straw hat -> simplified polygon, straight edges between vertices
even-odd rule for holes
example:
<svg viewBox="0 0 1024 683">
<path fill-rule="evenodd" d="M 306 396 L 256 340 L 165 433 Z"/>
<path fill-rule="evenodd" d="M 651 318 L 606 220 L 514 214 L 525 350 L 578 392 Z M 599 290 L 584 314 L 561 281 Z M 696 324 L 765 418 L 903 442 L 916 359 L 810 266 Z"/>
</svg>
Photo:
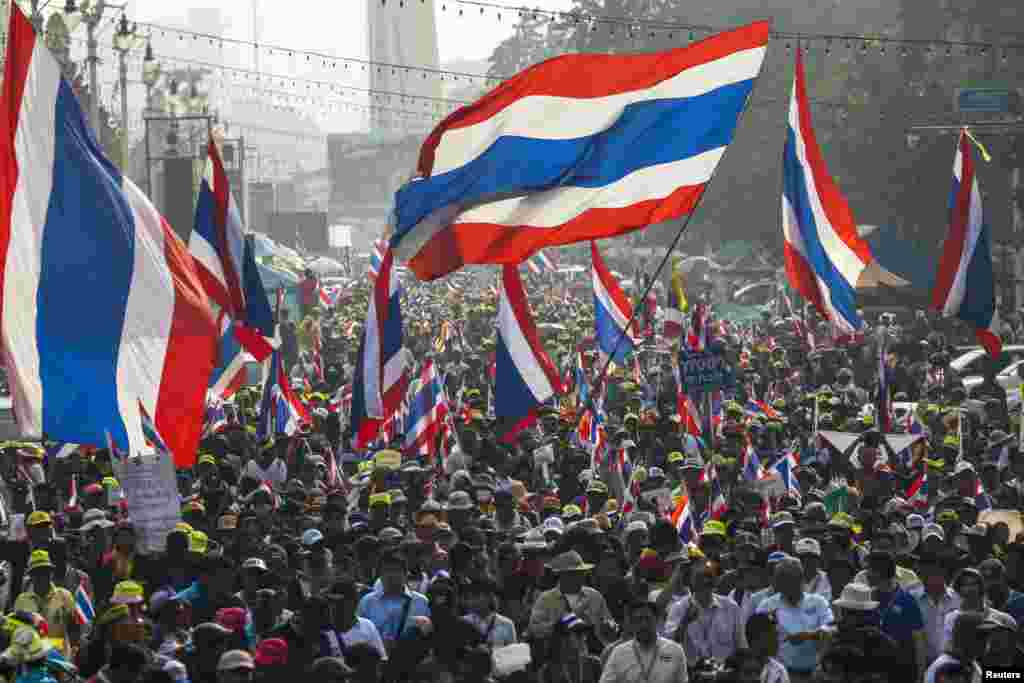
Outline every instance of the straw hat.
<svg viewBox="0 0 1024 683">
<path fill-rule="evenodd" d="M 870 587 L 864 584 L 854 583 L 850 583 L 845 586 L 839 599 L 833 601 L 833 605 L 845 609 L 859 611 L 868 611 L 876 609 L 879 605 L 878 601 L 871 600 L 872 592 Z"/>
</svg>

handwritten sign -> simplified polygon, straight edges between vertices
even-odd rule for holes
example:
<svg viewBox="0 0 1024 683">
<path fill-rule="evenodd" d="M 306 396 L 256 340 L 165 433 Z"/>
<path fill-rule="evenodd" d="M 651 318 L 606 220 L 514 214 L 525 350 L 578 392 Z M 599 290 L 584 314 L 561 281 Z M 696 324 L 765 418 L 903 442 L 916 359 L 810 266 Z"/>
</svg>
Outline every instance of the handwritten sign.
<svg viewBox="0 0 1024 683">
<path fill-rule="evenodd" d="M 735 381 L 732 369 L 725 357 L 719 353 L 705 352 L 685 352 L 680 354 L 679 359 L 680 374 L 686 392 L 709 391 L 733 385 Z"/>
<path fill-rule="evenodd" d="M 140 550 L 146 553 L 159 553 L 165 550 L 167 535 L 181 519 L 181 507 L 174 465 L 168 456 L 158 457 L 150 456 L 143 459 L 136 459 L 120 464 L 117 475 L 127 501 L 129 515 L 140 538 Z"/>
</svg>

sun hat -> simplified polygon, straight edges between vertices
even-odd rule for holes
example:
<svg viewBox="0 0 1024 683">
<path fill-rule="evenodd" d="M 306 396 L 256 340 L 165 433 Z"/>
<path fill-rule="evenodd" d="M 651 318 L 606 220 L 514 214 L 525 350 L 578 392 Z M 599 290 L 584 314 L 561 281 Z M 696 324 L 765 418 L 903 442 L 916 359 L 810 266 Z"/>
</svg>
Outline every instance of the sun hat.
<svg viewBox="0 0 1024 683">
<path fill-rule="evenodd" d="M 454 491 L 449 494 L 445 509 L 450 510 L 469 510 L 473 508 L 474 504 L 468 492 L 459 490 L 460 491 Z"/>
<path fill-rule="evenodd" d="M 268 567 L 263 559 L 256 557 L 252 557 L 245 560 L 242 565 L 242 569 L 247 571 L 254 570 L 264 572 L 268 572 Z"/>
<path fill-rule="evenodd" d="M 15 630 L 8 648 L 3 653 L 2 658 L 8 661 L 19 662 L 32 662 L 44 659 L 52 648 L 31 626 L 20 626 Z"/>
<path fill-rule="evenodd" d="M 773 529 L 788 525 L 795 525 L 795 521 L 792 513 L 782 511 L 784 512 L 778 512 L 772 515 L 771 520 L 771 526 Z"/>
<path fill-rule="evenodd" d="M 585 563 L 579 553 L 575 551 L 568 551 L 555 557 L 547 566 L 551 571 L 557 574 L 572 572 L 584 572 L 592 570 L 594 565 Z"/>
<path fill-rule="evenodd" d="M 48 551 L 42 550 L 36 550 L 31 553 L 27 569 L 29 573 L 30 573 L 38 569 L 48 569 L 53 570 L 55 567 L 50 558 Z"/>
<path fill-rule="evenodd" d="M 111 604 L 124 604 L 128 605 L 144 603 L 144 597 L 143 588 L 137 581 L 126 580 L 116 584 L 113 594 L 110 600 Z"/>
<path fill-rule="evenodd" d="M 811 538 L 800 538 L 795 544 L 795 553 L 798 557 L 804 555 L 813 555 L 821 558 L 821 550 L 819 542 L 815 539 Z"/>
<path fill-rule="evenodd" d="M 871 599 L 872 595 L 872 590 L 868 585 L 857 583 L 849 583 L 844 587 L 840 598 L 833 601 L 833 605 L 845 609 L 859 611 L 870 611 L 875 609 L 879 606 L 878 602 Z"/>
<path fill-rule="evenodd" d="M 625 529 L 625 534 L 627 537 L 635 533 L 640 532 L 647 533 L 649 529 L 647 523 L 642 520 L 635 520 L 628 523 Z"/>
<path fill-rule="evenodd" d="M 239 669 L 248 669 L 252 670 L 256 667 L 252 656 L 247 652 L 243 650 L 230 650 L 221 655 L 217 665 L 217 671 L 229 671 Z"/>
</svg>

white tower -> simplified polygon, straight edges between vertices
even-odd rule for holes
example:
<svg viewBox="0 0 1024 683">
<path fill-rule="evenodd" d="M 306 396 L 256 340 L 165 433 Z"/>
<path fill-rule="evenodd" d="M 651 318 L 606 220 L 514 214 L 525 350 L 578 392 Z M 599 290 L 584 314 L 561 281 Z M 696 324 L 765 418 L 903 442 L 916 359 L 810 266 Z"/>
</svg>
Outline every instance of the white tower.
<svg viewBox="0 0 1024 683">
<path fill-rule="evenodd" d="M 371 132 L 418 133 L 429 131 L 433 125 L 433 119 L 403 115 L 400 111 L 419 112 L 430 114 L 440 110 L 439 104 L 423 99 L 408 99 L 402 102 L 402 95 L 440 98 L 442 91 L 439 75 L 418 70 L 404 70 L 399 66 L 413 66 L 439 69 L 439 54 L 434 0 L 401 3 L 397 0 L 366 0 L 368 9 L 369 53 L 372 62 L 370 88 L 375 91 L 396 93 L 389 96 L 376 93 L 371 95 Z"/>
</svg>

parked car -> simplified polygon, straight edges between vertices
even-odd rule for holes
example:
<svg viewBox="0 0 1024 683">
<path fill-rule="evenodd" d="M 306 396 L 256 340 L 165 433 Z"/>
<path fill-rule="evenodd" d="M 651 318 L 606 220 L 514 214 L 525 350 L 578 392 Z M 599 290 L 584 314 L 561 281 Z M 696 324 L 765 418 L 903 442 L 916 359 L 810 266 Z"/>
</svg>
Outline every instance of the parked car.
<svg viewBox="0 0 1024 683">
<path fill-rule="evenodd" d="M 1022 378 L 1019 373 L 1024 372 L 1024 359 L 1013 362 L 997 374 L 996 382 L 1007 391 L 1007 400 L 1008 408 L 1015 408 L 1020 402 Z M 975 389 L 983 383 L 984 379 L 982 375 L 971 375 L 962 380 L 969 397 Z"/>
</svg>

